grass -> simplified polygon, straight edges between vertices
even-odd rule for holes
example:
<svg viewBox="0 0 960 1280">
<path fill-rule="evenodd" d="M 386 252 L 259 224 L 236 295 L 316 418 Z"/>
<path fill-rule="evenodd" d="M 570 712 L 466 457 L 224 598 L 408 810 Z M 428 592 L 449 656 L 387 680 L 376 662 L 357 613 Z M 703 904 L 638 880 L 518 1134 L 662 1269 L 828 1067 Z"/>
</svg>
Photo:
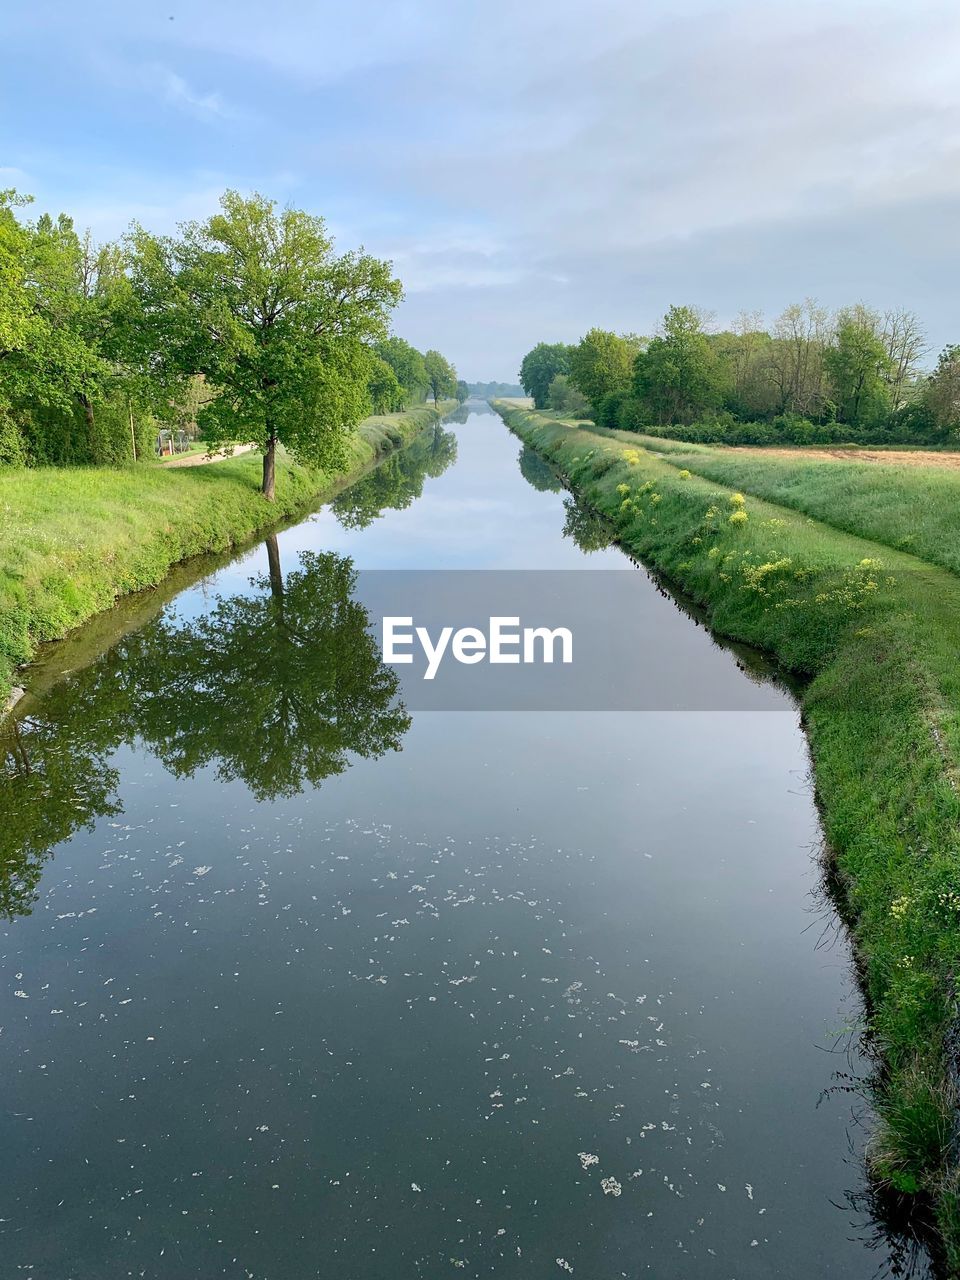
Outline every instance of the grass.
<svg viewBox="0 0 960 1280">
<path fill-rule="evenodd" d="M 902 466 L 801 456 L 787 457 L 765 454 L 763 450 L 718 448 L 634 436 L 630 438 L 676 466 L 793 509 L 848 532 L 855 533 L 894 549 L 906 551 L 960 573 L 960 471 L 941 467 Z"/>
<path fill-rule="evenodd" d="M 872 1037 L 882 1066 L 876 1084 L 877 1129 L 871 1149 L 871 1168 L 882 1184 L 900 1195 L 929 1197 L 935 1207 L 951 1274 L 960 1273 L 960 1206 L 954 1133 L 956 1093 L 950 1061 L 957 1020 L 954 975 L 960 971 L 960 579 L 939 539 L 956 536 L 957 514 L 927 473 L 856 465 L 770 460 L 708 449 L 659 452 L 660 441 L 584 428 L 502 402 L 495 405 L 518 436 L 554 463 L 574 490 L 613 522 L 622 545 L 660 568 L 704 606 L 718 632 L 763 648 L 808 678 L 802 700 L 825 836 L 862 968 Z M 893 547 L 911 529 L 913 555 Z M 794 500 L 773 502 L 755 495 L 758 489 Z"/>
<path fill-rule="evenodd" d="M 29 661 L 40 643 L 59 638 L 126 594 L 158 584 L 173 565 L 199 553 L 225 550 L 291 515 L 342 485 L 389 452 L 407 442 L 451 407 L 448 403 L 438 412 L 425 404 L 405 413 L 368 418 L 350 438 L 346 467 L 333 475 L 304 467 L 285 457 L 278 462 L 276 502 L 268 503 L 258 491 L 262 467 L 260 454 L 251 453 L 199 467 L 167 469 L 157 465 L 103 468 L 0 470 L 0 710 L 10 690 L 16 666 Z"/>
</svg>

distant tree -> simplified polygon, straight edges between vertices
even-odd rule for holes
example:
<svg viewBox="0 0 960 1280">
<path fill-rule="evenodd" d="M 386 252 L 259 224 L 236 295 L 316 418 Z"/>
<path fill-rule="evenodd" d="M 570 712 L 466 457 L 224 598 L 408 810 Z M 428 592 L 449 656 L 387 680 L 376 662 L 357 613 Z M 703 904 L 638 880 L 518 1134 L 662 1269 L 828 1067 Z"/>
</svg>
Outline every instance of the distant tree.
<svg viewBox="0 0 960 1280">
<path fill-rule="evenodd" d="M 569 373 L 571 347 L 561 343 L 550 344 L 541 342 L 524 356 L 519 373 L 519 379 L 527 395 L 533 397 L 535 409 L 547 408 L 549 387 L 555 376 Z"/>
<path fill-rule="evenodd" d="M 406 403 L 422 400 L 426 393 L 428 380 L 423 355 L 409 343 L 401 338 L 393 335 L 376 345 L 376 352 L 393 370 L 399 383 L 403 390 Z"/>
<path fill-rule="evenodd" d="M 720 407 L 725 387 L 724 369 L 706 335 L 701 314 L 690 306 L 671 306 L 662 323 L 662 334 L 654 337 L 636 361 L 634 380 L 635 392 L 653 419 L 661 424 L 694 421 L 704 413 Z"/>
<path fill-rule="evenodd" d="M 570 358 L 570 381 L 588 400 L 594 415 L 598 415 L 605 396 L 626 393 L 630 387 L 634 363 L 641 346 L 641 340 L 634 335 L 620 335 L 594 327 L 590 330 L 572 350 Z"/>
<path fill-rule="evenodd" d="M 424 360 L 427 378 L 427 386 L 436 407 L 441 399 L 449 397 L 455 393 L 457 382 L 456 372 L 452 365 L 437 350 L 431 350 L 426 353 Z"/>
<path fill-rule="evenodd" d="M 569 375 L 565 374 L 557 374 L 552 380 L 548 390 L 546 403 L 548 408 L 572 416 L 585 416 L 589 411 L 589 403 L 586 398 L 571 382 Z"/>
<path fill-rule="evenodd" d="M 828 312 L 808 297 L 803 304 L 793 304 L 785 309 L 776 322 L 774 340 L 769 353 L 770 376 L 776 391 L 777 413 L 795 413 L 807 418 L 818 419 L 823 415 L 827 391 L 825 384 L 824 353 L 832 337 L 832 328 Z"/>
<path fill-rule="evenodd" d="M 480 399 L 505 398 L 519 398 L 525 393 L 522 385 L 495 381 L 481 382 L 469 383 L 468 387 L 471 395 Z"/>
<path fill-rule="evenodd" d="M 859 305 L 838 314 L 835 341 L 824 353 L 824 362 L 838 421 L 854 426 L 874 426 L 887 417 L 891 408 L 890 382 L 894 367 L 882 329 L 880 318 L 866 307 Z"/>
<path fill-rule="evenodd" d="M 775 384 L 771 376 L 770 365 L 773 340 L 770 334 L 764 330 L 760 313 L 741 312 L 731 330 L 707 337 L 724 372 L 724 406 L 738 418 L 749 421 L 770 417 L 777 412 L 778 404 Z"/>
<path fill-rule="evenodd" d="M 468 384 L 463 379 L 458 379 L 456 383 L 455 396 L 459 404 L 464 404 L 470 397 L 470 392 Z"/>
<path fill-rule="evenodd" d="M 928 415 L 933 434 L 943 437 L 960 434 L 960 345 L 948 345 L 940 354 L 936 368 L 926 383 L 920 397 L 921 402 Z"/>
<path fill-rule="evenodd" d="M 887 378 L 890 388 L 892 409 L 897 412 L 906 402 L 908 388 L 916 376 L 920 361 L 929 348 L 924 329 L 918 317 L 910 311 L 899 309 L 886 312 L 883 318 L 882 335 L 890 365 L 890 369 Z"/>
<path fill-rule="evenodd" d="M 281 443 L 296 457 L 311 464 L 336 465 L 343 459 L 346 434 L 367 413 L 372 344 L 385 338 L 388 313 L 402 295 L 389 264 L 358 252 L 336 256 L 323 219 L 290 208 L 278 212 L 275 202 L 255 194 L 247 199 L 230 190 L 221 199 L 221 212 L 204 222 L 184 224 L 177 238 L 157 238 L 138 228 L 132 233 L 133 276 L 141 312 L 141 331 L 160 359 L 184 374 L 201 374 L 219 394 L 201 409 L 200 420 L 206 439 L 253 441 L 263 452 L 263 493 L 269 500 L 274 498 L 277 445 Z"/>
</svg>

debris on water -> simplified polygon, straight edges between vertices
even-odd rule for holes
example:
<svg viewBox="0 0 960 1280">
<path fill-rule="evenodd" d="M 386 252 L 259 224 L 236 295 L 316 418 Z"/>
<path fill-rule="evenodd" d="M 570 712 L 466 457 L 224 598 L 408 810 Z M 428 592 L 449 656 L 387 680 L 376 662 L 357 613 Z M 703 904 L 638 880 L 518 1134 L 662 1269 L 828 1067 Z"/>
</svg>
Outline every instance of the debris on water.
<svg viewBox="0 0 960 1280">
<path fill-rule="evenodd" d="M 601 1186 L 605 1194 L 619 1197 L 622 1193 L 622 1187 L 619 1181 L 613 1176 L 601 1179 Z"/>
</svg>

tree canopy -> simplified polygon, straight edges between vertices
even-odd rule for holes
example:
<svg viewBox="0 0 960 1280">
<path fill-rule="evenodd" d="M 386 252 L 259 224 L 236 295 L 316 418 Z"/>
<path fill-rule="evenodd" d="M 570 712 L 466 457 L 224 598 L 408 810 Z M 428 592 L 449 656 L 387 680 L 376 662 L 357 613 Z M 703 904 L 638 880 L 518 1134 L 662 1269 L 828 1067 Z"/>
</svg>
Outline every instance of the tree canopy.
<svg viewBox="0 0 960 1280">
<path fill-rule="evenodd" d="M 550 344 L 541 342 L 526 354 L 521 364 L 519 375 L 520 381 L 526 393 L 533 398 L 535 407 L 539 409 L 547 407 L 549 389 L 554 378 L 560 374 L 568 374 L 570 370 L 570 347 L 560 342 Z"/>
<path fill-rule="evenodd" d="M 946 347 L 935 370 L 925 374 L 920 364 L 928 348 L 922 325 L 914 314 L 902 308 L 879 313 L 861 304 L 831 314 L 810 298 L 787 307 L 768 329 L 758 313 L 741 313 L 729 329 L 714 332 L 695 306 L 671 306 L 665 315 L 656 336 L 648 341 L 594 327 L 569 352 L 569 375 L 557 374 L 547 389 L 544 405 L 566 414 L 588 412 L 601 425 L 698 439 L 750 443 L 830 441 L 848 439 L 933 440 L 960 433 L 954 389 L 958 359 L 955 347 Z M 541 342 L 525 356 L 524 367 L 534 370 L 553 347 Z M 570 391 L 582 394 L 588 403 L 575 408 Z"/>
<path fill-rule="evenodd" d="M 130 237 L 133 275 L 142 318 L 141 331 L 149 345 L 177 374 L 201 374 L 216 393 L 199 413 L 206 439 L 252 441 L 264 454 L 263 492 L 270 499 L 274 495 L 276 447 L 280 442 L 298 459 L 314 465 L 334 466 L 342 461 L 346 432 L 365 415 L 374 344 L 386 337 L 388 314 L 402 294 L 389 264 L 358 251 L 337 256 L 323 219 L 291 207 L 279 211 L 275 203 L 257 194 L 247 198 L 228 190 L 221 199 L 221 212 L 202 222 L 185 223 L 177 237 L 156 237 L 137 227 Z"/>
</svg>

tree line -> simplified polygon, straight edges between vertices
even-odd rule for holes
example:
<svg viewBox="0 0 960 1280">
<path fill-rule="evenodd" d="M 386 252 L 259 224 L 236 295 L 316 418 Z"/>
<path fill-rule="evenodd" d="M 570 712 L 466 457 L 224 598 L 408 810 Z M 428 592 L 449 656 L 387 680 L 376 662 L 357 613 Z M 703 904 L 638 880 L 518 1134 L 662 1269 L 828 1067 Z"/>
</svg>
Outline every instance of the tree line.
<svg viewBox="0 0 960 1280">
<path fill-rule="evenodd" d="M 786 308 L 769 331 L 757 315 L 742 314 L 730 330 L 712 331 L 704 314 L 692 306 L 670 306 L 655 337 L 647 338 L 593 328 L 576 344 L 540 343 L 523 358 L 519 379 L 537 407 L 590 418 L 604 426 L 712 442 L 748 443 L 861 440 L 937 443 L 955 440 L 960 430 L 960 344 L 945 347 L 932 370 L 923 366 L 930 349 L 920 320 L 908 310 L 877 312 L 861 304 L 831 314 L 811 299 Z"/>
<path fill-rule="evenodd" d="M 337 254 L 323 219 L 255 195 L 224 192 L 217 215 L 182 225 L 175 236 L 157 236 L 136 225 L 117 243 L 98 245 L 66 216 L 24 217 L 30 198 L 0 191 L 0 465 L 118 465 L 153 455 L 157 427 L 195 425 L 208 442 L 254 442 L 264 454 L 264 493 L 273 497 L 278 444 L 303 463 L 330 467 L 342 462 L 347 434 L 365 415 L 398 411 L 430 397 L 435 403 L 466 391 L 450 361 L 435 349 L 423 353 L 388 331 L 389 314 L 402 296 L 390 264 L 359 251 Z"/>
</svg>

